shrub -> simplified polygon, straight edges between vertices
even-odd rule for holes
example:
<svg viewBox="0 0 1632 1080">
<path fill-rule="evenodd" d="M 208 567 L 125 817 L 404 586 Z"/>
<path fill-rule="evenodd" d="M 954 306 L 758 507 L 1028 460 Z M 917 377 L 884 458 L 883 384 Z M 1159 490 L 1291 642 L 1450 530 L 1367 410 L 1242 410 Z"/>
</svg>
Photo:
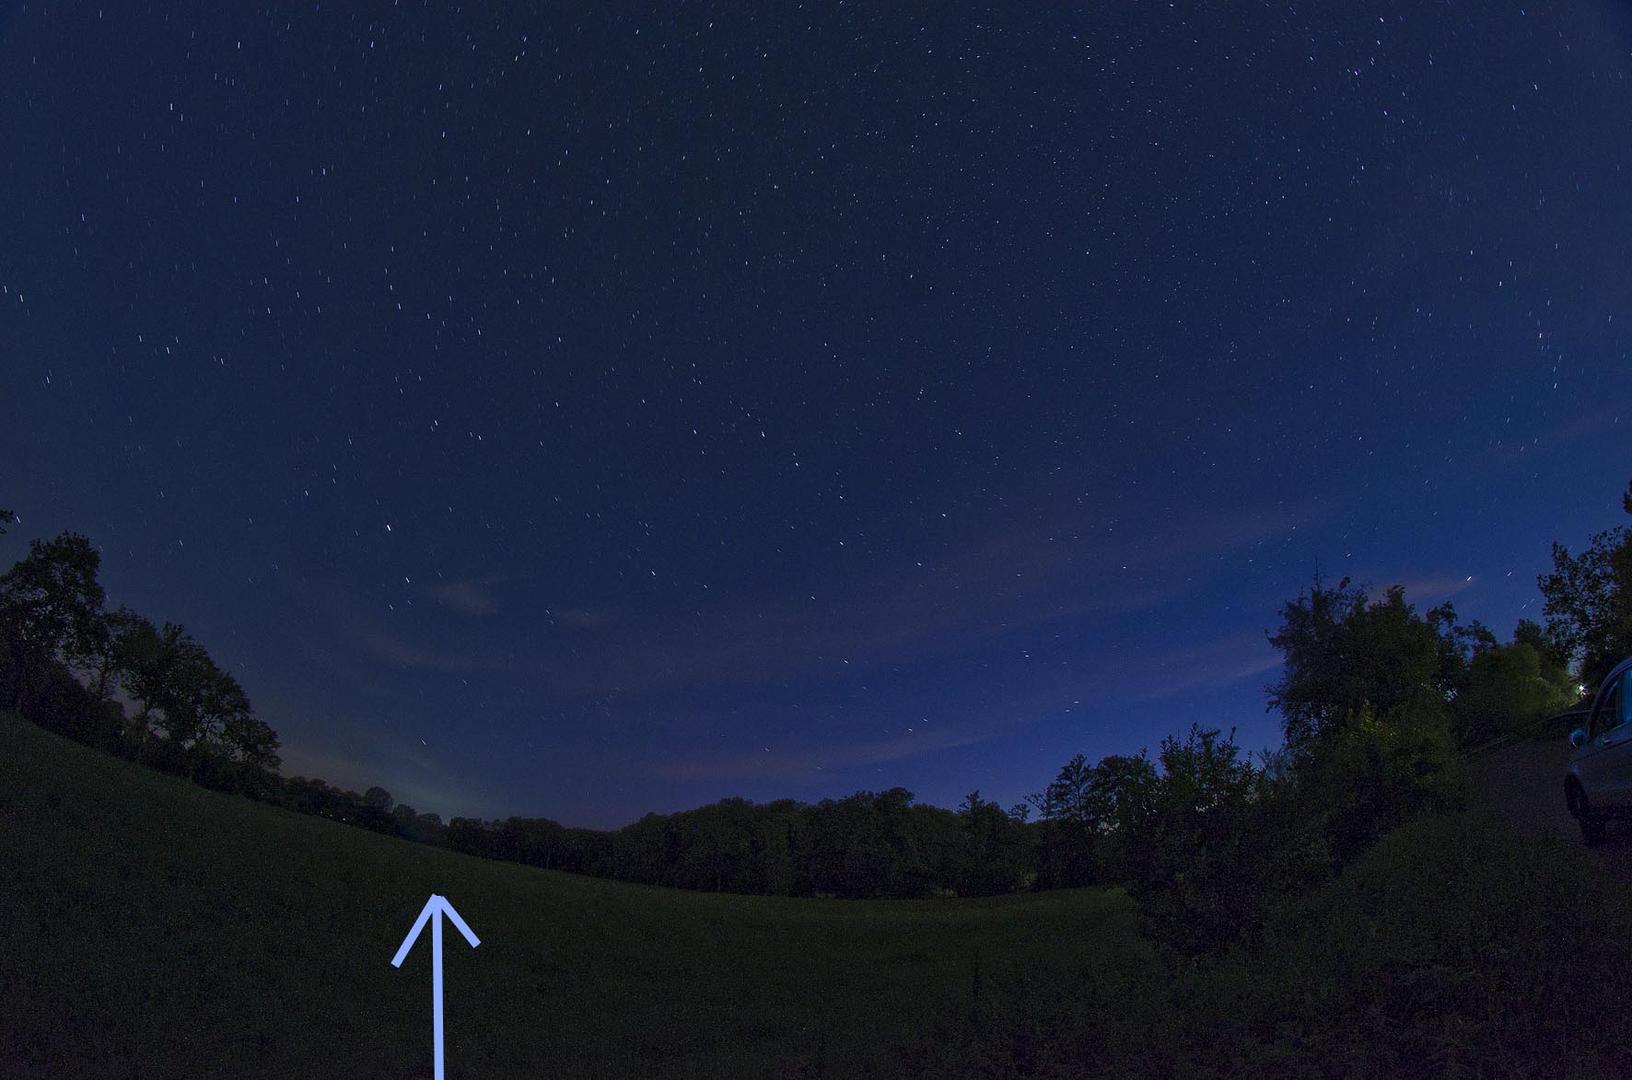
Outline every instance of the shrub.
<svg viewBox="0 0 1632 1080">
<path fill-rule="evenodd" d="M 1329 887 L 1277 914 L 1258 947 L 1234 951 L 1220 966 L 1182 987 L 1174 1007 L 1190 1017 L 1192 1072 L 1269 1075 L 1292 1072 L 1355 1075 L 1625 1075 L 1632 1071 L 1632 1039 L 1618 1005 L 1632 992 L 1632 899 L 1575 847 L 1552 837 L 1516 837 L 1504 823 L 1483 812 L 1421 818 L 1386 837 Z"/>
<path fill-rule="evenodd" d="M 1337 867 L 1346 864 L 1387 832 L 1423 814 L 1459 809 L 1466 802 L 1467 780 L 1450 728 L 1441 715 L 1398 708 L 1380 716 L 1367 704 L 1321 735 L 1299 767 L 1303 803 L 1321 820 Z"/>
<path fill-rule="evenodd" d="M 1331 1076 L 1632 1076 L 1632 1037 L 1619 1004 L 1632 992 L 1632 896 L 1571 844 L 1551 837 L 1520 837 L 1489 813 L 1466 811 L 1420 818 L 1389 834 L 1327 885 L 1273 909 L 1256 940 L 1241 940 L 1208 965 L 1162 966 L 1132 946 L 1078 972 L 1044 964 L 991 976 L 971 1015 L 951 1017 L 929 1028 L 898 1073 L 945 1077 L 1098 1076 L 1136 1077 Z"/>
<path fill-rule="evenodd" d="M 1164 771 L 1155 786 L 1148 816 L 1134 827 L 1126 845 L 1131 894 L 1140 904 L 1144 933 L 1173 954 L 1192 957 L 1213 954 L 1235 942 L 1250 938 L 1262 923 L 1271 905 L 1319 881 L 1329 862 L 1321 837 L 1299 809 L 1294 782 L 1275 776 L 1241 758 L 1232 737 L 1220 740 L 1218 731 L 1193 727 L 1185 742 L 1165 738 L 1159 756 Z"/>
</svg>

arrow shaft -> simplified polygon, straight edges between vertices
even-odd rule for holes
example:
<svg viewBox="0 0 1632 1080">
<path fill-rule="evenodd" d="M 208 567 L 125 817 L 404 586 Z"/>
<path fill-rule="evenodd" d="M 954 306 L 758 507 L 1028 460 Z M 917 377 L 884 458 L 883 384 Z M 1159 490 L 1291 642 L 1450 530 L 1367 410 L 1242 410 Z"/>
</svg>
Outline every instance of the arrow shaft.
<svg viewBox="0 0 1632 1080">
<path fill-rule="evenodd" d="M 443 987 L 442 960 L 442 911 L 438 909 L 432 919 L 433 1001 L 434 1039 L 434 1064 L 435 1080 L 444 1080 Z"/>
<path fill-rule="evenodd" d="M 393 967 L 399 967 L 426 924 L 430 921 L 433 976 L 433 1031 L 435 1080 L 444 1080 L 444 1016 L 442 959 L 443 919 L 444 913 L 473 948 L 480 944 L 479 940 L 445 898 L 433 893 L 425 905 L 391 961 Z"/>
</svg>

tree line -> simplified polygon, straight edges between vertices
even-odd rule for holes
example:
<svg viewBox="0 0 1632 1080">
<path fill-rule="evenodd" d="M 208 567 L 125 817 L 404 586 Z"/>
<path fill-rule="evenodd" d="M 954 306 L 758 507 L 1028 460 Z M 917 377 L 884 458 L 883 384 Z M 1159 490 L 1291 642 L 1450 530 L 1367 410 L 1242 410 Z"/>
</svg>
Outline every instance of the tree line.
<svg viewBox="0 0 1632 1080">
<path fill-rule="evenodd" d="M 1539 577 L 1546 625 L 1521 620 L 1506 643 L 1478 622 L 1460 624 L 1450 603 L 1419 613 L 1397 587 L 1375 596 L 1345 577 L 1333 586 L 1320 579 L 1284 607 L 1270 641 L 1283 655 L 1283 676 L 1267 689 L 1268 706 L 1282 716 L 1283 745 L 1252 758 L 1225 732 L 1201 724 L 1162 740 L 1157 753 L 1071 759 L 1041 791 L 1007 810 L 973 792 L 956 811 L 920 804 L 902 787 L 810 803 L 732 799 L 675 814 L 650 814 L 619 830 L 576 829 L 542 818 L 478 819 L 421 814 L 376 786 L 360 794 L 279 772 L 277 735 L 255 714 L 242 688 L 180 625 L 155 624 L 124 607 L 107 611 L 94 546 L 76 533 L 31 543 L 29 554 L 0 579 L 0 703 L 70 737 L 204 783 L 308 813 L 482 856 L 628 881 L 713 891 L 841 898 L 971 896 L 1086 885 L 1121 885 L 1139 901 L 1149 934 L 1178 955 L 1210 954 L 1254 932 L 1274 905 L 1325 882 L 1385 832 L 1414 817 L 1460 805 L 1466 796 L 1462 749 L 1533 730 L 1540 719 L 1569 706 L 1632 649 L 1632 533 L 1624 526 L 1596 534 L 1578 554 L 1555 542 L 1552 572 Z M 1632 485 L 1622 501 L 1632 515 Z"/>
<path fill-rule="evenodd" d="M 956 811 L 914 803 L 913 793 L 897 786 L 882 792 L 865 791 L 812 804 L 786 799 L 761 804 L 733 797 L 708 806 L 671 814 L 651 813 L 614 832 L 567 827 L 546 819 L 513 818 L 489 822 L 457 817 L 447 824 L 446 845 L 473 854 L 645 884 L 737 893 L 836 898 L 980 896 L 1018 891 L 1035 886 L 1035 830 L 1026 825 L 1024 809 L 1007 810 L 972 791 Z"/>
</svg>

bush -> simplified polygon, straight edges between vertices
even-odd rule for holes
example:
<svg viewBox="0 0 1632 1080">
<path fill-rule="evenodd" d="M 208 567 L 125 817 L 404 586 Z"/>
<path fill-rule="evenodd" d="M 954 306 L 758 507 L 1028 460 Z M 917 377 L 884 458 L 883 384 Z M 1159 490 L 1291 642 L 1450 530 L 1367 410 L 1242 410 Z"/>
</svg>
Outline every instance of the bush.
<svg viewBox="0 0 1632 1080">
<path fill-rule="evenodd" d="M 1393 833 L 1362 857 L 1332 886 L 1279 913 L 1257 948 L 1234 952 L 1221 966 L 1183 987 L 1174 1005 L 1191 1019 L 1193 1072 L 1270 1075 L 1292 1072 L 1355 1075 L 1626 1075 L 1632 1071 L 1632 1038 L 1619 1005 L 1632 993 L 1632 899 L 1573 846 L 1550 837 L 1515 837 L 1504 823 L 1485 813 L 1468 812 L 1424 818 Z"/>
<path fill-rule="evenodd" d="M 1193 727 L 1185 742 L 1166 738 L 1159 755 L 1163 770 L 1144 821 L 1134 826 L 1127 845 L 1130 893 L 1140 903 L 1144 933 L 1171 953 L 1190 957 L 1213 954 L 1235 942 L 1251 938 L 1273 904 L 1320 881 L 1330 861 L 1320 835 L 1300 810 L 1294 781 L 1273 775 L 1241 758 L 1232 738 L 1219 740 L 1219 732 Z"/>
<path fill-rule="evenodd" d="M 1336 867 L 1346 864 L 1387 832 L 1421 815 L 1459 809 L 1466 803 L 1467 777 L 1447 722 L 1440 716 L 1396 708 L 1381 717 L 1368 705 L 1322 734 L 1299 767 L 1305 806 L 1322 821 Z"/>
<path fill-rule="evenodd" d="M 1489 645 L 1476 650 L 1452 707 L 1459 741 L 1466 747 L 1477 746 L 1501 736 L 1530 730 L 1545 718 L 1568 707 L 1577 698 L 1571 680 L 1562 665 L 1554 663 L 1533 642 L 1517 641 L 1507 645 Z"/>
<path fill-rule="evenodd" d="M 1208 956 L 1253 937 L 1273 908 L 1323 883 L 1385 833 L 1423 815 L 1459 809 L 1466 801 L 1466 778 L 1446 721 L 1435 711 L 1397 708 L 1381 717 L 1367 705 L 1322 729 L 1286 767 L 1260 768 L 1241 758 L 1233 741 L 1195 726 L 1186 740 L 1165 739 L 1160 756 L 1162 771 L 1146 818 L 1128 838 L 1129 891 L 1140 904 L 1146 934 L 1178 956 Z"/>
<path fill-rule="evenodd" d="M 1571 844 L 1549 837 L 1516 837 L 1505 823 L 1482 811 L 1424 817 L 1389 834 L 1326 886 L 1274 908 L 1256 941 L 1240 941 L 1211 964 L 1173 969 L 1132 948 L 1077 972 L 1046 965 L 992 975 L 970 1014 L 946 1018 L 926 1031 L 899 1074 L 944 1077 L 1509 1076 L 1632 1076 L 1632 1035 L 1620 1006 L 1632 991 L 1632 897 Z"/>
</svg>

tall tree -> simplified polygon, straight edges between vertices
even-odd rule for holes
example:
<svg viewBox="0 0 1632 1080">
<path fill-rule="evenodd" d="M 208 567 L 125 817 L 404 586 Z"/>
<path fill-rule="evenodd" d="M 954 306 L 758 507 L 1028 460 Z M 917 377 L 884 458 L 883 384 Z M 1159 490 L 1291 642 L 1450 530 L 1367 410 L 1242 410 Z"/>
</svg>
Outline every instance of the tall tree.
<svg viewBox="0 0 1632 1080">
<path fill-rule="evenodd" d="M 50 541 L 32 540 L 29 554 L 0 578 L 0 621 L 4 626 L 11 662 L 19 674 L 11 703 L 14 707 L 43 676 L 50 661 L 59 661 L 72 668 L 90 665 L 95 655 L 97 628 L 106 595 L 98 580 L 100 556 L 86 537 L 66 531 Z"/>
<path fill-rule="evenodd" d="M 154 632 L 151 623 L 122 604 L 118 609 L 103 614 L 98 620 L 92 634 L 89 662 L 92 690 L 100 700 L 107 700 L 129 658 L 134 643 L 141 635 Z"/>
<path fill-rule="evenodd" d="M 1070 824 L 1089 834 L 1097 831 L 1097 819 L 1091 795 L 1093 771 L 1082 754 L 1078 754 L 1065 764 L 1043 793 L 1031 796 L 1032 803 L 1037 808 L 1042 819 Z"/>
<path fill-rule="evenodd" d="M 976 789 L 968 795 L 957 811 L 963 827 L 963 857 L 957 883 L 958 894 L 966 896 L 996 895 L 1030 887 L 1028 838 L 1021 823 L 995 801 L 985 800 Z"/>
<path fill-rule="evenodd" d="M 186 635 L 182 626 L 166 622 L 161 630 L 138 615 L 123 641 L 118 667 L 123 689 L 140 706 L 136 718 L 138 745 L 145 742 L 153 727 L 155 718 L 179 707 L 172 672 L 177 665 L 180 645 Z"/>
<path fill-rule="evenodd" d="M 1143 753 L 1136 757 L 1110 755 L 1091 768 L 1081 754 L 1068 761 L 1043 793 L 1029 797 L 1042 818 L 1038 854 L 1039 885 L 1043 887 L 1081 886 L 1121 876 L 1125 871 L 1126 839 L 1134 825 L 1145 815 L 1156 778 L 1155 769 Z"/>
<path fill-rule="evenodd" d="M 1545 598 L 1546 632 L 1558 651 L 1577 664 L 1582 681 L 1593 690 L 1615 664 L 1632 653 L 1632 530 L 1622 526 L 1596 533 L 1578 556 L 1556 540 L 1552 546 L 1553 572 L 1538 577 L 1538 585 Z M 1632 483 L 1623 497 L 1623 510 L 1632 515 Z"/>
<path fill-rule="evenodd" d="M 1285 675 L 1268 689 L 1270 706 L 1282 711 L 1286 743 L 1296 754 L 1304 751 L 1330 727 L 1359 712 L 1368 702 L 1381 714 L 1404 710 L 1423 715 L 1445 715 L 1465 668 L 1467 631 L 1457 628 L 1454 610 L 1448 603 L 1419 616 L 1406 601 L 1401 586 L 1390 587 L 1382 600 L 1368 601 L 1367 593 L 1344 577 L 1335 588 L 1325 586 L 1317 576 L 1311 591 L 1284 605 L 1282 627 L 1268 640 L 1283 653 Z"/>
<path fill-rule="evenodd" d="M 203 754 L 216 754 L 268 770 L 277 768 L 279 742 L 275 732 L 256 716 L 248 696 L 234 676 L 220 668 L 201 645 L 180 625 L 166 622 L 161 629 L 137 614 L 122 609 L 109 617 L 104 663 L 139 707 L 131 740 L 139 750 L 153 734 L 160 734 L 176 750 L 186 752 L 195 765 Z"/>
<path fill-rule="evenodd" d="M 281 743 L 275 731 L 251 712 L 247 712 L 235 714 L 225 720 L 221 734 L 221 739 L 228 752 L 244 764 L 269 771 L 279 769 L 280 761 L 277 751 Z"/>
<path fill-rule="evenodd" d="M 196 721 L 193 738 L 196 744 L 208 750 L 231 750 L 225 739 L 227 731 L 243 724 L 253 717 L 253 709 L 247 695 L 234 676 L 218 667 L 200 645 L 190 660 L 196 667 L 196 685 L 190 705 Z"/>
</svg>

